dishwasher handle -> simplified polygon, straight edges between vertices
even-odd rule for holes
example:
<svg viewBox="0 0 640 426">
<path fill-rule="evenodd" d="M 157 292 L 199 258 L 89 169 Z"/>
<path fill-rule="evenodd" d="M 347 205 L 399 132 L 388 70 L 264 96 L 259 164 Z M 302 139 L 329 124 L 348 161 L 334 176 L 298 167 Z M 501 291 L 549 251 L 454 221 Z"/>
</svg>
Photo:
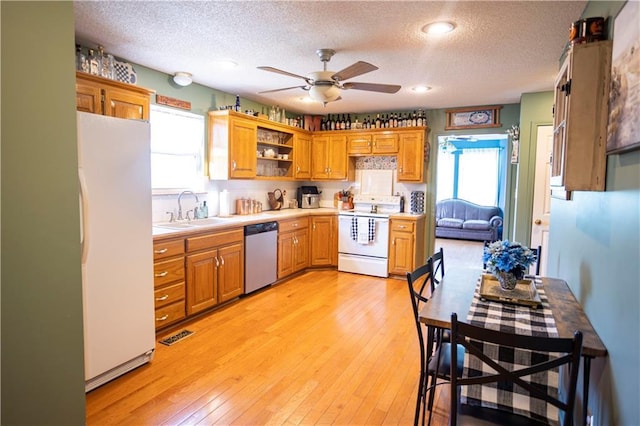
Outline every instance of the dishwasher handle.
<svg viewBox="0 0 640 426">
<path fill-rule="evenodd" d="M 246 225 L 244 228 L 244 235 L 247 236 L 258 234 L 260 233 L 276 231 L 278 230 L 278 221 L 272 221 L 270 222 L 260 223 L 256 224 Z"/>
</svg>

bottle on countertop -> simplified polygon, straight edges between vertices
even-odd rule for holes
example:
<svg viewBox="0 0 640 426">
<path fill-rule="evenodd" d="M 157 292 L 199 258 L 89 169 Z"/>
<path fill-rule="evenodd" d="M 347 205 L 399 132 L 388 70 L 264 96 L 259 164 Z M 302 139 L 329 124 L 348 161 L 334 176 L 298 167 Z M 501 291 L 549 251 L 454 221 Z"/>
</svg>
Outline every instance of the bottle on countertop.
<svg viewBox="0 0 640 426">
<path fill-rule="evenodd" d="M 404 195 L 401 195 L 400 198 L 400 212 L 403 213 L 405 212 L 405 199 Z"/>
<path fill-rule="evenodd" d="M 207 202 L 205 201 L 203 201 L 201 206 L 200 209 L 200 214 L 201 218 L 205 219 L 208 218 L 208 209 Z"/>
<path fill-rule="evenodd" d="M 100 62 L 98 57 L 95 53 L 93 49 L 89 49 L 88 52 L 88 62 L 89 66 L 88 68 L 88 72 L 93 75 L 99 75 L 100 71 Z"/>
<path fill-rule="evenodd" d="M 235 110 L 236 112 L 240 112 L 241 110 L 240 98 L 239 95 L 236 95 L 235 106 Z"/>
</svg>

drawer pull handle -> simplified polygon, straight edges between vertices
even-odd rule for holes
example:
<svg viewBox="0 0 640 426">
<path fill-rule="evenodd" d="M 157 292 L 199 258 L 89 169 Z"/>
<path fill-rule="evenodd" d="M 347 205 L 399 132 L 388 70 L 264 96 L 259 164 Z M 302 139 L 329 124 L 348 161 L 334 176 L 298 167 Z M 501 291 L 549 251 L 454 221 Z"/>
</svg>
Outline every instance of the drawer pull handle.
<svg viewBox="0 0 640 426">
<path fill-rule="evenodd" d="M 169 297 L 169 295 L 167 294 L 164 295 L 155 299 L 157 301 L 163 301 L 168 299 Z"/>
<path fill-rule="evenodd" d="M 162 248 L 164 249 L 154 250 L 155 255 L 156 254 L 163 254 L 167 252 L 169 250 L 166 248 Z"/>
<path fill-rule="evenodd" d="M 400 225 L 399 227 L 400 229 L 404 229 L 407 227 L 404 225 Z"/>
<path fill-rule="evenodd" d="M 170 315 L 166 314 L 165 315 L 159 318 L 156 318 L 156 321 L 164 321 L 168 319 Z"/>
<path fill-rule="evenodd" d="M 169 274 L 168 273 L 167 271 L 162 271 L 164 272 L 157 273 L 156 272 L 155 277 L 164 277 Z"/>
</svg>

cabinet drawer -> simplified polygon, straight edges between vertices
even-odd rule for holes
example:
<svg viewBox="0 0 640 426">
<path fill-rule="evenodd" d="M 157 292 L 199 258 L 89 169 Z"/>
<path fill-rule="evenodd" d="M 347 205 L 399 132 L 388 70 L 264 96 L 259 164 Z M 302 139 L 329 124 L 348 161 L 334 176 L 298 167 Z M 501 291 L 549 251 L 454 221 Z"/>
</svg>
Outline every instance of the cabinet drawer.
<svg viewBox="0 0 640 426">
<path fill-rule="evenodd" d="M 188 252 L 191 252 L 220 246 L 243 241 L 244 237 L 244 228 L 239 229 L 193 237 L 191 237 L 186 239 L 186 247 Z"/>
<path fill-rule="evenodd" d="M 174 281 L 184 280 L 184 257 L 179 257 L 181 258 L 154 263 L 154 286 L 156 288 Z"/>
<path fill-rule="evenodd" d="M 415 230 L 415 223 L 414 221 L 404 220 L 392 220 L 391 223 L 391 231 L 398 232 L 409 232 L 413 233 Z"/>
<path fill-rule="evenodd" d="M 178 321 L 185 318 L 185 304 L 184 300 L 177 302 L 155 310 L 155 325 L 156 329 L 162 328 Z"/>
<path fill-rule="evenodd" d="M 386 133 L 373 135 L 373 142 L 372 153 L 398 154 L 399 141 L 398 143 L 399 138 L 397 133 L 385 132 Z"/>
<path fill-rule="evenodd" d="M 185 285 L 184 280 L 180 282 L 166 287 L 154 290 L 154 300 L 156 309 L 185 299 Z"/>
<path fill-rule="evenodd" d="M 304 218 L 282 221 L 279 222 L 279 233 L 283 233 L 300 229 L 307 228 L 308 226 L 308 218 L 306 217 Z"/>
<path fill-rule="evenodd" d="M 348 154 L 369 154 L 371 151 L 371 135 L 350 135 L 348 138 L 348 143 L 347 148 Z"/>
<path fill-rule="evenodd" d="M 157 260 L 184 254 L 184 239 L 177 239 L 179 240 L 174 240 L 154 242 L 153 246 L 154 260 Z"/>
</svg>

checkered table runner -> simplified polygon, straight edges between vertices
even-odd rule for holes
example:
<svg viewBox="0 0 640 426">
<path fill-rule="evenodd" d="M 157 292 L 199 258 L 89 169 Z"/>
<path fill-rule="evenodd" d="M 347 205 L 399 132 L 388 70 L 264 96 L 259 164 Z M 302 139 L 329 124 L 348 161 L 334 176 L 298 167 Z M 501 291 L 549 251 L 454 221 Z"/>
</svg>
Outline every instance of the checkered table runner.
<svg viewBox="0 0 640 426">
<path fill-rule="evenodd" d="M 542 306 L 536 309 L 528 307 L 484 300 L 479 295 L 480 279 L 466 320 L 471 324 L 490 329 L 523 335 L 558 337 L 556 325 L 544 289 L 540 286 L 541 280 L 535 279 Z M 512 383 L 492 383 L 485 385 L 462 386 L 461 400 L 463 404 L 477 405 L 516 413 L 557 425 L 558 409 L 542 400 L 530 397 L 527 391 Z M 518 367 L 530 365 L 533 358 L 537 363 L 550 359 L 549 355 L 524 350 L 500 347 L 485 343 L 485 353 L 502 365 Z M 464 362 L 463 377 L 471 377 L 489 373 L 494 373 L 493 369 L 476 358 L 466 354 Z M 558 379 L 558 369 L 549 372 L 537 373 L 533 381 L 547 388 L 549 393 L 557 397 Z"/>
</svg>

